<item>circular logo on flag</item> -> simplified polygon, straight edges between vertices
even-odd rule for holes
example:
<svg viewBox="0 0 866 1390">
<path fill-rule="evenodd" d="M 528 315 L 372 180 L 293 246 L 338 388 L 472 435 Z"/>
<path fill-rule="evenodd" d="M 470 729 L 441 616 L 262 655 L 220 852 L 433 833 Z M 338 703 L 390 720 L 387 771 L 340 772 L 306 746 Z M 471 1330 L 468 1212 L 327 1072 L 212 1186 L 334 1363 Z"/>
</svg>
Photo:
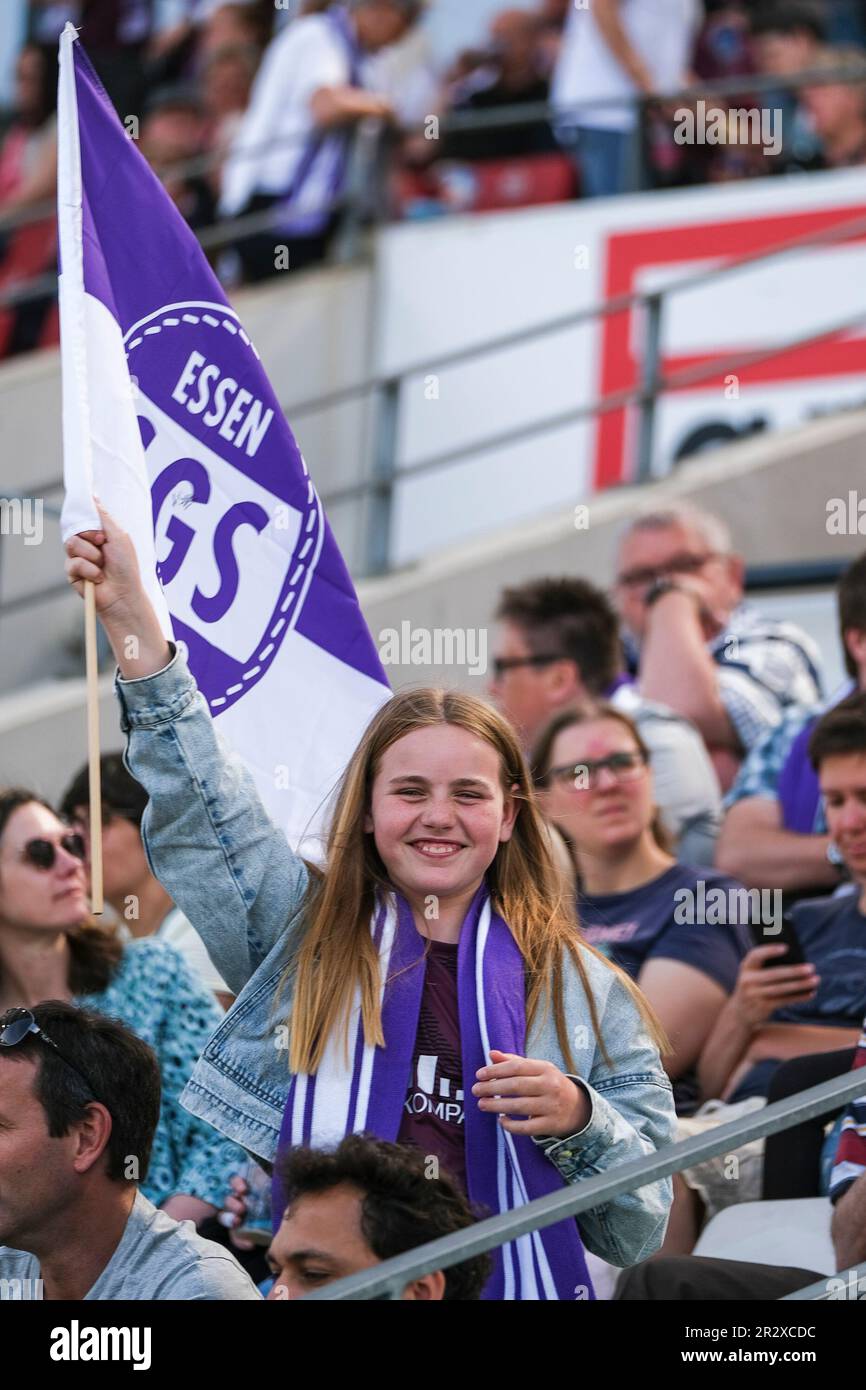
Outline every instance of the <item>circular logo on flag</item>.
<svg viewBox="0 0 866 1390">
<path fill-rule="evenodd" d="M 134 324 L 124 339 L 151 489 L 158 575 L 164 589 L 177 639 L 185 643 L 197 682 L 215 715 L 232 705 L 266 673 L 287 634 L 299 619 L 322 547 L 324 524 L 322 509 L 303 460 L 253 346 L 232 309 L 219 303 L 197 301 L 167 305 Z"/>
</svg>

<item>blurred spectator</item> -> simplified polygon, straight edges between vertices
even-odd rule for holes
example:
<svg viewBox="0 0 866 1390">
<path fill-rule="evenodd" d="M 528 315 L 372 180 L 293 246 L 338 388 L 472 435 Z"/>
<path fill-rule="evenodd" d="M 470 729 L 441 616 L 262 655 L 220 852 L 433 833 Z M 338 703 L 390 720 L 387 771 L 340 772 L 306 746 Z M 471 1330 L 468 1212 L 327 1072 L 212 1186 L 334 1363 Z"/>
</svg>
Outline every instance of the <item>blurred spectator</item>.
<svg viewBox="0 0 866 1390">
<path fill-rule="evenodd" d="M 199 984 L 180 954 L 159 940 L 139 940 L 126 945 L 108 932 L 89 924 L 84 861 L 86 851 L 83 838 L 63 825 L 47 805 L 27 791 L 13 789 L 0 793 L 0 1011 L 21 1005 L 31 1007 L 47 999 L 76 1003 L 121 1020 L 156 1051 L 161 1071 L 163 1099 L 145 1195 L 177 1219 L 189 1218 L 199 1223 L 219 1210 L 232 1173 L 243 1163 L 243 1152 L 180 1105 L 180 1095 L 196 1062 L 223 1017 L 212 995 Z"/>
<path fill-rule="evenodd" d="M 197 54 L 204 63 L 215 53 L 237 47 L 251 47 L 260 55 L 265 49 L 270 38 L 270 28 L 260 6 L 247 3 L 226 3 L 213 8 L 200 25 L 196 47 Z"/>
<path fill-rule="evenodd" d="M 539 69 L 542 74 L 550 78 L 554 72 L 561 50 L 565 27 L 572 5 L 572 0 L 540 0 L 537 8 L 540 24 L 540 29 L 537 47 Z"/>
<path fill-rule="evenodd" d="M 692 49 L 700 18 L 700 0 L 659 0 L 651 6 L 646 0 L 594 0 L 590 8 L 571 9 L 553 84 L 553 103 L 558 113 L 557 133 L 577 161 L 585 196 L 611 195 L 638 186 L 641 132 L 637 97 L 663 95 L 688 85 Z"/>
<path fill-rule="evenodd" d="M 154 1052 L 119 1021 L 57 1001 L 0 1014 L 0 1279 L 42 1280 L 47 1300 L 240 1300 L 260 1298 L 254 1286 L 225 1248 L 201 1238 L 190 1222 L 179 1223 L 147 1200 L 138 1183 L 147 1177 L 160 1111 L 160 1075 Z"/>
<path fill-rule="evenodd" d="M 854 886 L 853 891 L 794 905 L 789 916 L 807 964 L 771 963 L 788 950 L 784 945 L 759 945 L 743 961 L 736 989 L 718 1020 L 701 1060 L 700 1073 L 706 1094 L 735 1102 L 766 1093 L 773 1074 L 784 1059 L 855 1046 L 866 1007 L 866 695 L 859 691 L 822 717 L 809 740 L 809 756 L 818 775 L 830 833 L 837 844 Z"/>
<path fill-rule="evenodd" d="M 707 14 L 696 43 L 693 61 L 694 80 L 718 81 L 748 76 L 756 71 L 750 27 L 749 13 L 743 0 L 715 0 L 706 4 Z M 761 145 L 732 141 L 721 145 L 695 144 L 677 147 L 682 158 L 681 183 L 714 182 L 768 174 L 767 158 Z M 763 99 L 732 83 L 726 92 L 707 100 L 714 107 L 752 109 L 766 104 Z"/>
<path fill-rule="evenodd" d="M 33 206 L 53 196 L 56 177 L 56 72 L 52 72 L 43 51 L 36 44 L 26 44 L 21 51 L 16 66 L 15 106 L 0 148 L 0 211 L 11 213 Z"/>
<path fill-rule="evenodd" d="M 779 722 L 786 706 L 816 703 L 821 697 L 820 655 L 812 641 L 795 625 L 766 618 L 743 605 L 744 562 L 733 550 L 729 530 L 720 519 L 686 503 L 657 512 L 647 512 L 629 525 L 620 542 L 615 590 L 630 662 L 639 675 L 641 694 L 667 705 L 695 724 L 709 749 L 723 790 L 730 788 L 743 757 Z"/>
<path fill-rule="evenodd" d="M 167 192 L 189 225 L 194 230 L 212 226 L 216 217 L 216 198 L 206 174 L 185 172 L 182 166 L 202 155 L 205 149 L 206 124 L 202 104 L 193 91 L 188 89 L 169 89 L 156 92 L 149 102 L 141 130 L 140 148 L 163 183 Z"/>
<path fill-rule="evenodd" d="M 826 35 L 826 6 L 810 0 L 770 0 L 758 7 L 751 21 L 752 40 L 758 73 L 784 79 L 816 67 Z M 782 148 L 781 154 L 768 161 L 768 166 L 756 172 L 782 173 L 821 167 L 820 142 L 802 98 L 802 88 L 781 88 L 777 91 L 763 91 L 760 105 L 781 112 Z"/>
<path fill-rule="evenodd" d="M 485 62 L 466 82 L 463 91 L 455 93 L 452 110 L 455 115 L 493 110 L 503 106 L 546 103 L 549 95 L 549 80 L 543 73 L 539 45 L 541 34 L 541 17 L 527 10 L 509 9 L 495 16 L 490 28 L 490 46 Z M 533 124 L 450 131 L 447 137 L 445 155 L 457 159 L 495 159 L 541 153 L 556 149 L 556 144 L 547 121 Z"/>
<path fill-rule="evenodd" d="M 616 615 L 604 593 L 582 579 L 541 579 L 505 590 L 496 613 L 501 626 L 489 694 L 516 729 L 528 750 L 556 713 L 603 698 L 633 719 L 650 752 L 655 796 L 679 858 L 686 862 L 711 864 L 721 815 L 718 782 L 699 733 L 671 710 L 644 699 L 626 674 Z"/>
<path fill-rule="evenodd" d="M 155 936 L 182 954 L 193 973 L 207 990 L 215 994 L 225 1009 L 234 999 L 212 962 L 198 933 L 174 904 L 160 882 L 151 874 L 141 837 L 141 824 L 148 799 L 145 791 L 126 769 L 121 753 L 107 753 L 101 759 L 103 881 L 105 898 L 117 913 L 121 932 L 127 940 Z M 86 764 L 75 776 L 62 797 L 59 813 L 84 836 L 90 866 L 90 803 L 89 768 Z"/>
<path fill-rule="evenodd" d="M 234 216 L 274 208 L 273 230 L 244 238 L 237 246 L 246 279 L 256 281 L 276 272 L 275 245 L 286 246 L 288 267 L 294 270 L 323 260 L 339 222 L 339 202 L 348 172 L 349 138 L 352 127 L 367 117 L 391 120 L 394 111 L 388 99 L 363 89 L 362 70 L 364 58 L 400 40 L 421 12 L 418 0 L 354 0 L 348 11 L 335 6 L 323 14 L 303 17 L 285 27 L 268 49 L 254 84 L 252 99 L 226 166 L 220 208 L 223 215 Z"/>
<path fill-rule="evenodd" d="M 141 115 L 149 85 L 146 59 L 149 46 L 156 32 L 156 0 L 80 0 L 78 23 L 81 41 L 121 119 L 130 114 Z"/>
<path fill-rule="evenodd" d="M 412 25 L 398 41 L 370 55 L 364 62 L 364 85 L 386 98 L 392 106 L 398 125 L 410 128 L 422 126 L 428 117 L 437 113 L 441 104 L 441 83 L 434 60 L 430 38 L 422 23 Z M 420 14 L 427 0 L 423 0 L 418 9 Z"/>
<path fill-rule="evenodd" d="M 802 104 L 811 120 L 812 127 L 820 143 L 820 157 L 816 166 L 829 169 L 854 166 L 866 163 L 866 53 L 861 48 L 840 46 L 823 50 L 811 63 L 811 68 L 838 71 L 852 80 L 805 86 L 802 90 Z"/>
<path fill-rule="evenodd" d="M 825 811 L 816 776 L 808 757 L 808 741 L 822 709 L 795 705 L 784 711 L 781 721 L 747 756 L 726 801 L 726 813 L 715 857 L 718 867 L 754 887 L 777 887 L 789 893 L 835 889 L 840 883 L 843 867 L 839 852 L 828 834 Z M 846 696 L 854 689 L 866 690 L 866 553 L 845 572 L 838 586 L 839 627 L 849 681 L 842 694 Z"/>
<path fill-rule="evenodd" d="M 252 45 L 231 44 L 213 50 L 205 60 L 201 70 L 201 98 L 206 123 L 203 140 L 206 150 L 217 157 L 217 163 L 207 171 L 208 181 L 217 193 L 221 185 L 223 163 L 240 126 L 245 111 L 248 105 L 252 86 L 259 60 L 258 50 Z"/>
<path fill-rule="evenodd" d="M 0 215 L 12 217 L 51 202 L 55 195 L 57 158 L 56 137 L 56 61 L 52 66 L 42 48 L 31 42 L 23 47 L 16 65 L 15 108 L 0 147 Z M 52 271 L 56 263 L 56 232 L 53 214 L 43 219 L 0 232 L 0 289 L 33 279 Z M 53 339 L 52 327 L 57 323 L 51 293 L 0 312 L 0 357 L 27 351 Z"/>
<path fill-rule="evenodd" d="M 431 1177 L 428 1158 L 412 1148 L 353 1133 L 343 1139 L 332 1153 L 295 1147 L 278 1160 L 280 1182 L 287 1201 L 281 1224 L 267 1254 L 275 1279 L 269 1300 L 295 1299 L 344 1277 L 366 1270 L 428 1242 L 471 1227 L 475 1219 L 467 1201 L 455 1183 L 442 1172 Z M 477 1301 L 492 1269 L 490 1257 L 485 1254 L 410 1281 L 403 1290 L 401 1299 L 429 1301 Z"/>
<path fill-rule="evenodd" d="M 826 12 L 824 6 L 811 0 L 772 0 L 758 6 L 751 20 L 754 50 L 758 69 L 762 74 L 789 77 L 812 68 L 826 36 Z"/>
<path fill-rule="evenodd" d="M 574 859 L 578 919 L 587 940 L 606 953 L 639 984 L 673 1044 L 662 1060 L 673 1082 L 678 1114 L 691 1114 L 699 1100 L 695 1066 L 715 1022 L 736 983 L 739 964 L 749 944 L 748 934 L 731 912 L 714 919 L 700 909 L 701 891 L 743 892 L 739 884 L 712 871 L 678 864 L 669 850 L 669 840 L 655 802 L 649 752 L 634 722 L 608 704 L 580 711 L 566 711 L 554 718 L 533 750 L 532 765 L 545 813 L 566 839 Z"/>
<path fill-rule="evenodd" d="M 696 77 L 714 81 L 730 77 L 738 77 L 755 71 L 750 34 L 751 29 L 748 10 L 745 0 L 717 0 L 710 4 L 705 2 L 706 16 L 696 39 L 692 67 Z"/>
</svg>

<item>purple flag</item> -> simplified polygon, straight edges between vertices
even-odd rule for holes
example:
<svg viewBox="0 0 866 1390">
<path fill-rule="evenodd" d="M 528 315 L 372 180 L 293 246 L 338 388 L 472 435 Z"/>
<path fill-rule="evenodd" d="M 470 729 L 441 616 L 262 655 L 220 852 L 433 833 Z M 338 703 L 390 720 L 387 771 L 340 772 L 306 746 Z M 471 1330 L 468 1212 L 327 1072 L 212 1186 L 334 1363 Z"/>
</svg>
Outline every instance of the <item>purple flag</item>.
<svg viewBox="0 0 866 1390">
<path fill-rule="evenodd" d="M 69 24 L 60 49 L 58 201 L 62 271 L 60 289 L 64 409 L 64 538 L 99 524 L 92 500 L 94 491 L 134 538 L 143 575 L 168 633 L 185 645 L 192 670 L 221 731 L 252 770 L 265 803 L 295 846 L 315 855 L 324 804 L 367 723 L 390 692 L 377 653 L 307 468 L 256 352 L 189 228 L 123 127 Z"/>
</svg>

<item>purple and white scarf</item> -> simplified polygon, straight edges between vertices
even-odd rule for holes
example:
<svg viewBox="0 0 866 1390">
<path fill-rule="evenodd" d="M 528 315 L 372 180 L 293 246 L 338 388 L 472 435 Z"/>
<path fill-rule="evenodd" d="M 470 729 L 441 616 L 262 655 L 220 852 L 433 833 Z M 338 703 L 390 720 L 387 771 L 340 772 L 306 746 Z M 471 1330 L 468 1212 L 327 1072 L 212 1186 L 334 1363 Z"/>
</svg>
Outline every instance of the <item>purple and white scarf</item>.
<svg viewBox="0 0 866 1390">
<path fill-rule="evenodd" d="M 323 232 L 336 211 L 336 200 L 343 190 L 348 170 L 353 135 L 348 128 L 326 133 L 318 129 L 312 131 L 303 149 L 289 189 L 278 201 L 275 227 L 283 236 L 312 237 Z M 348 11 L 340 4 L 327 9 L 323 17 L 344 49 L 348 62 L 348 85 L 357 88 L 362 86 L 361 69 L 363 56 Z M 319 192 L 311 199 L 309 188 L 314 179 Z"/>
<path fill-rule="evenodd" d="M 393 1142 L 398 1137 L 412 1064 L 425 974 L 425 939 L 417 932 L 410 907 L 399 894 L 380 903 L 371 926 L 381 962 L 384 1048 L 365 1045 L 361 1023 L 360 994 L 356 993 L 349 1025 L 349 1054 L 354 1064 L 347 1068 L 340 1031 L 330 1040 L 317 1073 L 292 1076 L 277 1152 L 297 1144 L 333 1148 L 349 1132 L 367 1132 Z M 508 926 L 492 909 L 488 891 L 483 885 L 473 900 L 461 930 L 458 953 L 458 994 L 462 1060 L 465 1094 L 465 1149 L 469 1198 L 474 1205 L 492 1214 L 512 1210 L 562 1187 L 562 1176 L 530 1137 L 504 1131 L 493 1113 L 479 1111 L 470 1094 L 476 1070 L 489 1063 L 491 1047 L 521 1056 L 526 1054 L 525 978 L 523 960 Z M 489 1300 L 567 1300 L 595 1298 L 578 1229 L 573 1218 L 525 1235 L 493 1252 L 495 1267 L 482 1296 Z M 274 1224 L 278 1226 L 286 1202 L 276 1176 L 273 1197 Z"/>
</svg>

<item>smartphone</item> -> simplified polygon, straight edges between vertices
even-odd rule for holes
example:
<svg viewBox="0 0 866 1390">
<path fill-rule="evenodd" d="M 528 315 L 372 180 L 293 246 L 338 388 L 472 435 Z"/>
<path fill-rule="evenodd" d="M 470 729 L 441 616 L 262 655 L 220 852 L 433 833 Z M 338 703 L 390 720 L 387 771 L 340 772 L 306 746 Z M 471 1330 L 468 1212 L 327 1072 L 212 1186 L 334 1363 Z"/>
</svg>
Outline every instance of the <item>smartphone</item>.
<svg viewBox="0 0 866 1390">
<path fill-rule="evenodd" d="M 761 968 L 770 968 L 782 965 L 787 966 L 801 965 L 807 963 L 804 951 L 789 914 L 785 914 L 782 919 L 781 930 L 777 933 L 770 934 L 761 923 L 750 923 L 750 929 L 755 946 L 780 945 L 784 944 L 788 948 L 786 954 L 768 958 L 763 963 Z"/>
</svg>

